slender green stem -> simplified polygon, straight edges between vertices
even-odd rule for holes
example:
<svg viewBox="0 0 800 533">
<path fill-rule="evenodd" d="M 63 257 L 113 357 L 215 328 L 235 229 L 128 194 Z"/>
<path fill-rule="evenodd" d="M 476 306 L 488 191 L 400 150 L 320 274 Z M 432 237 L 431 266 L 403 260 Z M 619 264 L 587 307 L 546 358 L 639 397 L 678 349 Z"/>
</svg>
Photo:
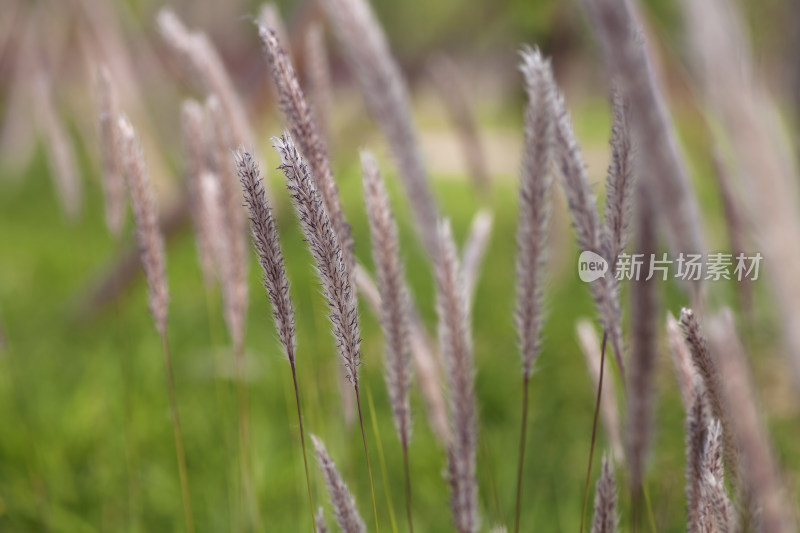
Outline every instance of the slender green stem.
<svg viewBox="0 0 800 533">
<path fill-rule="evenodd" d="M 604 331 L 602 343 L 600 366 L 597 394 L 593 420 L 590 450 L 585 486 L 582 512 L 581 517 L 580 533 L 584 533 L 583 532 L 588 501 L 594 449 L 595 447 L 598 419 L 599 411 L 602 392 L 605 356 L 607 341 L 607 332 Z"/>
<path fill-rule="evenodd" d="M 239 442 L 241 477 L 244 496 L 250 517 L 252 527 L 257 531 L 262 531 L 260 514 L 251 476 L 249 413 L 249 400 L 245 369 L 245 357 L 244 346 L 240 344 L 234 347 L 237 373 L 237 381 L 239 420 Z"/>
<path fill-rule="evenodd" d="M 365 454 L 369 480 L 372 502 L 373 511 L 376 529 L 376 533 L 379 532 L 379 527 L 373 480 L 367 443 L 365 435 L 362 411 L 359 389 L 358 382 L 354 380 L 354 387 L 358 412 L 362 438 Z"/>
<path fill-rule="evenodd" d="M 405 481 L 405 490 L 406 510 L 409 532 L 413 533 L 412 505 L 411 504 L 411 494 L 410 471 L 409 466 L 408 443 L 404 438 L 402 445 Z"/>
<path fill-rule="evenodd" d="M 649 525 L 652 533 L 656 533 L 657 532 L 654 515 L 652 507 L 648 489 L 646 483 L 643 486 L 643 493 L 648 519 Z"/>
<path fill-rule="evenodd" d="M 515 533 L 519 532 L 521 509 L 521 502 L 524 458 L 526 439 L 526 433 L 528 413 L 528 390 L 529 376 L 523 375 L 523 389 L 521 429 L 519 451 L 518 469 L 517 474 L 516 509 L 515 514 Z"/>
<path fill-rule="evenodd" d="M 317 533 L 316 519 L 314 512 L 314 506 L 308 465 L 306 448 L 304 436 L 304 430 L 301 409 L 301 405 L 295 367 L 292 356 L 291 368 L 294 387 L 297 412 L 300 434 L 306 481 L 308 491 L 309 505 L 314 533 Z"/>
<path fill-rule="evenodd" d="M 388 481 L 388 475 L 380 435 L 371 389 L 367 386 L 366 390 L 367 394 L 367 400 L 370 416 L 372 428 L 375 439 L 379 460 L 385 496 L 390 518 L 393 533 L 398 533 L 397 523 L 392 503 L 391 485 Z"/>
<path fill-rule="evenodd" d="M 194 533 L 194 527 L 188 481 L 186 462 L 179 416 L 176 397 L 172 364 L 167 335 L 165 331 L 161 334 L 163 356 L 164 356 L 168 393 L 172 417 L 174 437 L 178 466 L 183 506 L 186 528 L 188 533 Z"/>
<path fill-rule="evenodd" d="M 214 385 L 219 416 L 219 424 L 224 436 L 224 444 L 227 456 L 232 457 L 233 445 L 231 441 L 232 437 L 229 425 L 230 389 L 224 386 L 221 378 L 222 372 L 222 366 L 220 362 L 217 348 L 220 344 L 219 340 L 221 336 L 215 320 L 214 303 L 215 299 L 212 286 L 205 285 L 205 300 L 209 333 L 209 339 L 211 351 L 212 365 L 214 373 Z M 226 493 L 228 504 L 228 509 L 231 531 L 238 531 L 241 520 L 239 516 L 239 506 L 236 493 L 237 489 L 238 477 L 229 465 L 226 477 Z"/>
</svg>

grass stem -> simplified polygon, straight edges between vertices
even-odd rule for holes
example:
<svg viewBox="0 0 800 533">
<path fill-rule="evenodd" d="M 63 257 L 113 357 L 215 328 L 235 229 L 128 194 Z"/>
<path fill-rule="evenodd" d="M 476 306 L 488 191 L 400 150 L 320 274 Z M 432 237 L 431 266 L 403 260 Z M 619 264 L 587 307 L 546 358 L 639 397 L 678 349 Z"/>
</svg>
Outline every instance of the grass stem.
<svg viewBox="0 0 800 533">
<path fill-rule="evenodd" d="M 521 429 L 517 475 L 516 507 L 515 516 L 515 533 L 519 532 L 521 509 L 521 502 L 524 458 L 526 439 L 526 433 L 528 413 L 528 390 L 529 376 L 523 376 L 523 388 Z"/>
<path fill-rule="evenodd" d="M 362 438 L 365 454 L 369 480 L 373 511 L 376 529 L 376 533 L 379 533 L 379 528 L 376 502 L 375 498 L 373 480 L 367 443 L 365 435 L 362 411 L 358 382 L 355 382 L 354 386 Z"/>
<path fill-rule="evenodd" d="M 168 340 L 166 332 L 162 332 L 161 336 L 163 357 L 164 356 L 167 385 L 169 399 L 172 418 L 174 437 L 180 482 L 182 499 L 186 529 L 188 533 L 194 533 L 194 525 L 191 504 L 188 481 L 186 462 L 179 416 L 174 381 L 173 370 Z"/>
<path fill-rule="evenodd" d="M 601 352 L 601 357 L 597 393 L 593 421 L 589 459 L 586 478 L 580 528 L 579 532 L 583 533 L 588 502 L 590 484 L 594 450 L 595 446 L 599 411 L 602 391 L 604 372 L 604 366 L 608 334 L 604 330 Z"/>
<path fill-rule="evenodd" d="M 317 533 L 317 530 L 312 491 L 311 487 L 306 448 L 304 434 L 304 430 L 301 411 L 301 406 L 295 366 L 293 363 L 291 367 L 294 388 L 300 434 L 302 452 L 303 456 L 305 475 L 308 492 L 309 502 L 309 506 L 314 533 Z"/>
</svg>

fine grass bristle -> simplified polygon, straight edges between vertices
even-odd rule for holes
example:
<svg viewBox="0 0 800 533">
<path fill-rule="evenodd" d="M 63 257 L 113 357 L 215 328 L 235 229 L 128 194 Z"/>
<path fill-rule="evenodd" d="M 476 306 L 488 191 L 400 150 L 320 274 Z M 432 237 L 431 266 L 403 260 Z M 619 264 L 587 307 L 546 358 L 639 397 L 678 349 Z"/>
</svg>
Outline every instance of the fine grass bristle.
<svg viewBox="0 0 800 533">
<path fill-rule="evenodd" d="M 437 310 L 439 322 L 439 346 L 446 365 L 449 397 L 451 440 L 448 450 L 448 479 L 451 490 L 451 509 L 455 526 L 459 533 L 474 533 L 479 527 L 476 470 L 477 427 L 474 381 L 473 355 L 468 312 L 465 300 L 463 283 L 449 223 L 441 222 L 438 227 L 439 253 L 436 262 L 435 274 L 437 291 Z"/>
<path fill-rule="evenodd" d="M 294 311 L 289 290 L 289 284 L 276 226 L 264 188 L 259 167 L 251 154 L 242 147 L 234 154 L 239 179 L 244 193 L 244 200 L 249 213 L 252 235 L 255 246 L 264 275 L 263 282 L 273 309 L 273 317 L 282 347 L 292 367 L 295 365 L 296 340 Z"/>
<path fill-rule="evenodd" d="M 281 168 L 287 180 L 287 187 L 292 197 L 307 243 L 315 261 L 318 275 L 329 309 L 329 315 L 338 352 L 342 358 L 350 380 L 354 387 L 358 387 L 358 368 L 361 362 L 359 321 L 355 293 L 350 283 L 351 278 L 344 261 L 342 248 L 333 229 L 330 217 L 311 177 L 309 167 L 301 156 L 289 132 L 284 132 L 283 137 L 271 139 L 281 159 Z"/>
</svg>

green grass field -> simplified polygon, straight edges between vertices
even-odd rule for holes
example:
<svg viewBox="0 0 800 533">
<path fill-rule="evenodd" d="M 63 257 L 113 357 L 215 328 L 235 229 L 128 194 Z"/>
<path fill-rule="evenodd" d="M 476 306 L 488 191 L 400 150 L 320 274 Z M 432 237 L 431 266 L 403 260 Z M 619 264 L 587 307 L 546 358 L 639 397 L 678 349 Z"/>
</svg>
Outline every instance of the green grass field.
<svg viewBox="0 0 800 533">
<path fill-rule="evenodd" d="M 63 222 L 41 157 L 20 181 L 0 180 L 0 314 L 8 344 L 0 356 L 0 531 L 180 531 L 184 526 L 160 342 L 147 310 L 145 283 L 142 278 L 115 303 L 88 318 L 79 313 L 88 288 L 120 249 L 104 229 L 101 192 L 95 177 L 89 182 L 86 215 L 74 226 Z M 220 310 L 218 290 L 204 290 L 191 231 L 187 228 L 168 248 L 169 330 L 197 531 L 233 531 L 242 514 L 236 472 L 236 401 L 232 359 Z M 577 255 L 570 230 L 565 229 L 553 254 L 565 258 L 551 277 L 546 296 L 548 313 L 543 350 L 532 379 L 523 511 L 523 531 L 576 531 L 579 524 L 595 394 L 573 332 L 576 319 L 594 316 L 590 296 L 573 269 Z M 480 418 L 478 468 L 483 529 L 496 524 L 513 525 L 522 376 L 513 325 L 516 208 L 516 179 L 497 180 L 493 202 L 495 225 L 472 315 Z M 254 480 L 264 531 L 311 531 L 290 370 L 276 340 L 269 303 L 259 283 L 260 271 L 251 253 L 247 348 Z M 358 424 L 345 426 L 336 374 L 341 371 L 311 261 L 277 172 L 269 172 L 297 315 L 298 369 L 306 429 L 322 438 L 355 495 L 366 524 L 372 524 L 369 488 Z M 362 377 L 367 435 L 371 453 L 381 531 L 405 531 L 401 453 L 391 417 L 382 375 L 383 339 L 374 316 L 362 302 L 363 356 Z M 685 531 L 683 413 L 665 344 L 659 364 L 657 425 L 647 479 L 658 532 Z M 429 429 L 419 392 L 413 388 L 414 435 L 410 450 L 416 532 L 451 531 L 444 452 Z M 406 205 L 392 176 L 393 203 L 399 215 L 407 273 L 414 296 L 431 332 L 435 332 L 434 292 L 430 268 L 414 238 Z M 800 418 L 796 406 L 773 410 L 788 400 L 766 400 L 779 458 L 796 490 L 799 460 Z M 361 197 L 359 172 L 354 162 L 338 172 L 345 211 L 354 229 L 357 258 L 370 266 L 369 237 Z M 461 242 L 479 202 L 468 181 L 436 180 L 436 193 Z M 767 390 L 775 380 L 773 346 L 769 305 L 758 286 L 759 330 L 747 340 L 760 351 L 756 363 L 760 385 Z M 325 503 L 328 526 L 334 527 L 321 476 L 314 463 L 312 474 L 315 504 Z M 663 307 L 677 313 L 686 300 L 678 287 L 669 286 L 662 296 Z M 736 302 L 733 287 L 714 288 L 712 302 Z M 620 470 L 623 531 L 628 529 L 629 499 Z M 708 201 L 709 228 L 718 228 L 718 206 Z M 598 126 L 594 141 L 605 143 L 605 130 Z M 597 447 L 601 454 L 606 442 L 601 430 Z M 700 186 L 700 200 L 713 196 Z"/>
</svg>

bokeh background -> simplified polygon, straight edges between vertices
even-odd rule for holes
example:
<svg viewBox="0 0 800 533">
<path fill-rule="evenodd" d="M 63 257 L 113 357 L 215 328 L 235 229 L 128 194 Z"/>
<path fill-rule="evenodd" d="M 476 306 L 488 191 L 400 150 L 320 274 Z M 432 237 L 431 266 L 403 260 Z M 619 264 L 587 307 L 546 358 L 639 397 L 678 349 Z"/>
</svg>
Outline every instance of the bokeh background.
<svg viewBox="0 0 800 533">
<path fill-rule="evenodd" d="M 248 110 L 264 160 L 297 309 L 298 371 L 307 430 L 323 438 L 367 519 L 372 518 L 359 429 L 343 409 L 337 358 L 318 284 L 268 139 L 283 128 L 253 20 L 260 8 L 259 2 L 52 0 L 4 0 L 0 21 L 0 461 L 0 531 L 177 531 L 184 527 L 160 343 L 147 310 L 145 281 L 138 275 L 119 288 L 104 284 L 133 244 L 131 220 L 119 241 L 105 229 L 93 80 L 98 61 L 110 63 L 124 107 L 139 131 L 162 212 L 175 217 L 168 233 L 169 328 L 197 530 L 230 531 L 238 512 L 234 371 L 217 288 L 204 288 L 189 219 L 178 212 L 185 170 L 180 137 L 180 102 L 185 96 L 203 97 L 177 70 L 154 23 L 158 10 L 169 4 L 189 28 L 205 31 L 217 48 Z M 375 0 L 371 2 L 409 84 L 415 120 L 436 195 L 461 244 L 477 209 L 490 209 L 495 220 L 472 311 L 480 421 L 478 467 L 483 525 L 513 523 L 520 396 L 520 365 L 513 322 L 515 239 L 524 96 L 517 64 L 521 44 L 536 45 L 553 60 L 600 202 L 609 155 L 610 111 L 601 57 L 579 1 L 544 0 L 440 0 L 436 2 Z M 594 316 L 590 294 L 576 276 L 577 251 L 560 191 L 552 224 L 544 345 L 531 386 L 523 520 L 526 531 L 575 531 L 579 524 L 595 393 L 574 333 L 577 319 Z M 251 254 L 246 346 L 252 425 L 253 478 L 265 531 L 310 531 L 290 371 L 277 342 L 255 255 Z M 330 30 L 325 33 L 334 89 L 329 128 L 335 175 L 355 238 L 357 259 L 372 268 L 357 149 L 367 146 L 379 155 L 400 224 L 402 253 L 414 298 L 431 333 L 436 325 L 432 271 L 418 240 L 383 137 L 372 122 Z M 691 75 L 680 1 L 649 0 L 639 3 L 646 34 L 656 58 L 702 213 L 709 250 L 730 251 L 730 236 L 710 155 L 714 141 Z M 800 407 L 781 342 L 780 320 L 763 277 L 753 284 L 753 313 L 741 330 L 750 352 L 761 405 L 795 509 L 800 501 Z M 750 37 L 757 72 L 774 100 L 788 145 L 795 148 L 800 94 L 800 3 L 781 0 L 737 2 Z M 377 502 L 382 531 L 404 531 L 401 457 L 383 381 L 383 338 L 373 313 L 362 303 L 366 431 L 373 458 Z M 657 382 L 657 425 L 646 478 L 658 532 L 685 531 L 684 462 L 684 415 L 662 330 Z M 451 530 L 444 450 L 430 430 L 418 389 L 413 387 L 414 438 L 410 448 L 416 530 L 435 532 Z M 476 122 L 491 181 L 490 194 L 474 187 L 456 130 L 431 75 L 432 60 L 443 53 L 455 65 L 456 81 Z M 319 6 L 312 1 L 277 2 L 301 74 L 305 31 L 311 22 L 325 22 Z M 65 215 L 53 175 L 66 159 L 78 175 L 80 205 L 74 216 Z M 708 306 L 742 308 L 737 285 L 725 281 L 709 285 Z M 689 299 L 680 286 L 663 286 L 662 307 L 676 314 Z M 58 117 L 68 155 L 54 156 L 51 115 Z M 312 478 L 316 503 L 328 501 L 316 467 Z M 598 451 L 607 450 L 605 434 L 599 433 Z"/>
</svg>

